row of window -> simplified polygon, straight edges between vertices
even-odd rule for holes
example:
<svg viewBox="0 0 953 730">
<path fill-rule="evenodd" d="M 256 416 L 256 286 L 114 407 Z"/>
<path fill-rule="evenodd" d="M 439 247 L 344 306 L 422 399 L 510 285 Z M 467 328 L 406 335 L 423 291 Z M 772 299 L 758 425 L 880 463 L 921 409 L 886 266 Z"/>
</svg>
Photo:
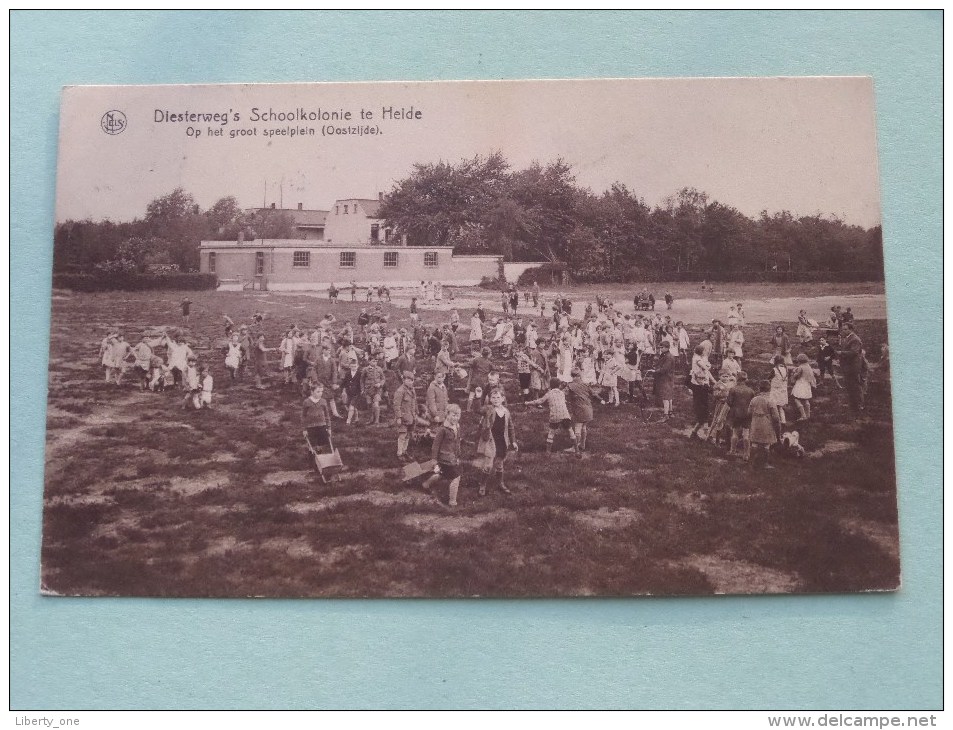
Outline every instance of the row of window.
<svg viewBox="0 0 953 730">
<path fill-rule="evenodd" d="M 339 257 L 339 268 L 356 268 L 357 252 L 351 251 L 341 251 Z M 310 251 L 294 251 L 292 264 L 294 268 L 305 268 L 310 267 Z M 384 268 L 397 268 L 399 252 L 384 252 L 383 263 Z M 438 264 L 438 252 L 424 252 L 424 266 L 430 268 L 436 268 Z M 255 269 L 256 275 L 260 276 L 264 274 L 264 252 L 256 252 L 256 260 Z M 209 273 L 216 274 L 216 252 L 209 252 Z"/>
</svg>

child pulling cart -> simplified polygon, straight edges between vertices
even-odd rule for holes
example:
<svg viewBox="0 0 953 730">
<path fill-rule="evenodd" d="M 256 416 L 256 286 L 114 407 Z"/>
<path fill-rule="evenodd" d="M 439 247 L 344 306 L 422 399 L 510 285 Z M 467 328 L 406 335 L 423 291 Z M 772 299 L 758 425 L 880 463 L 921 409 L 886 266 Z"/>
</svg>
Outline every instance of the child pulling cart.
<svg viewBox="0 0 953 730">
<path fill-rule="evenodd" d="M 311 395 L 304 400 L 302 410 L 302 420 L 303 432 L 308 450 L 311 455 L 313 463 L 322 480 L 325 484 L 344 468 L 339 452 L 334 448 L 330 428 L 330 416 L 327 402 L 324 398 L 324 386 L 318 382 L 312 385 Z M 327 447 L 327 453 L 318 453 L 323 447 Z"/>
<path fill-rule="evenodd" d="M 339 452 L 333 445 L 330 430 L 327 431 L 326 444 L 322 444 L 320 437 L 312 439 L 312 435 L 306 430 L 304 434 L 307 447 L 311 455 L 313 463 L 323 483 L 326 484 L 334 479 L 344 468 Z M 323 454 L 318 451 L 326 446 L 329 452 Z"/>
</svg>

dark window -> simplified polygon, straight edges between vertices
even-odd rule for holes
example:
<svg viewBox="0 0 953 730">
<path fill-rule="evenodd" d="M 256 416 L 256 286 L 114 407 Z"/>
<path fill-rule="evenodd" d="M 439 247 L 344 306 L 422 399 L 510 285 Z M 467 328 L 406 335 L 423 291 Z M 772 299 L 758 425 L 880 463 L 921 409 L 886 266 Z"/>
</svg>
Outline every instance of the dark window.
<svg viewBox="0 0 953 730">
<path fill-rule="evenodd" d="M 310 267 L 310 251 L 295 251 L 293 254 L 293 267 Z"/>
<path fill-rule="evenodd" d="M 424 266 L 430 268 L 436 268 L 438 265 L 438 252 L 434 252 L 424 252 Z"/>
<path fill-rule="evenodd" d="M 216 252 L 209 252 L 208 263 L 209 273 L 216 273 Z"/>
<path fill-rule="evenodd" d="M 264 274 L 264 253 L 260 251 L 256 253 L 256 261 L 255 270 L 256 276 L 260 276 Z"/>
<path fill-rule="evenodd" d="M 379 242 L 379 224 L 372 224 L 370 230 L 370 235 L 372 242 Z"/>
<path fill-rule="evenodd" d="M 350 251 L 344 251 L 340 253 L 340 267 L 347 268 L 354 268 L 356 265 L 356 252 Z"/>
<path fill-rule="evenodd" d="M 392 230 L 389 228 L 385 228 L 384 233 L 384 241 L 386 242 L 390 242 L 392 235 Z"/>
<path fill-rule="evenodd" d="M 398 263 L 398 252 L 384 252 L 384 268 L 390 268 L 397 267 Z"/>
<path fill-rule="evenodd" d="M 348 213 L 348 205 L 344 205 L 344 214 L 347 215 Z"/>
</svg>

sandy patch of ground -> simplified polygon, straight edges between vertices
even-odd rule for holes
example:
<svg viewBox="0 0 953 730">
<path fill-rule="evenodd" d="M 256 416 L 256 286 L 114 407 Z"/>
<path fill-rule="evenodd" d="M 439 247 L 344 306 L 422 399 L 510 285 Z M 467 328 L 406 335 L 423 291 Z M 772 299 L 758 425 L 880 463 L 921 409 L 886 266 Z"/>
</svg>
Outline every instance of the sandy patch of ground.
<svg viewBox="0 0 953 730">
<path fill-rule="evenodd" d="M 90 366 L 84 363 L 77 363 L 66 361 L 59 361 L 51 366 L 50 370 L 87 371 L 91 369 Z"/>
<path fill-rule="evenodd" d="M 833 440 L 826 443 L 821 447 L 815 450 L 806 453 L 806 457 L 815 459 L 828 455 L 848 451 L 857 448 L 857 444 L 844 441 Z"/>
<path fill-rule="evenodd" d="M 238 457 L 234 454 L 227 452 L 217 452 L 206 458 L 208 461 L 216 463 L 231 463 L 239 461 Z"/>
<path fill-rule="evenodd" d="M 85 494 L 81 495 L 61 495 L 49 498 L 44 500 L 46 507 L 67 506 L 71 507 L 78 506 L 112 504 L 114 501 L 112 497 L 104 494 Z"/>
<path fill-rule="evenodd" d="M 886 296 L 882 293 L 862 294 L 842 294 L 831 296 L 756 298 L 741 295 L 739 300 L 744 302 L 746 321 L 750 323 L 766 323 L 795 320 L 799 309 L 807 308 L 809 317 L 819 320 L 826 320 L 830 312 L 830 307 L 835 305 L 850 306 L 857 319 L 886 319 Z M 699 298 L 690 297 L 676 298 L 673 310 L 664 312 L 688 324 L 710 324 L 712 319 L 720 314 L 727 316 L 729 302 L 707 296 Z M 499 296 L 491 292 L 470 288 L 454 288 L 455 298 L 452 303 L 446 299 L 421 306 L 423 310 L 448 311 L 452 308 L 474 309 L 479 301 L 487 312 L 502 312 Z M 585 287 L 571 288 L 571 297 L 574 303 L 594 300 L 595 287 L 590 293 Z M 416 292 L 394 289 L 392 303 L 402 307 L 409 306 L 410 296 Z M 620 301 L 622 313 L 632 312 L 631 295 L 609 296 Z M 326 299 L 324 292 L 294 292 L 294 294 Z M 525 309 L 521 301 L 520 310 L 525 316 L 535 310 L 531 307 Z M 544 299 L 552 302 L 552 292 L 544 292 Z M 664 305 L 660 304 L 657 311 L 664 311 Z"/>
<path fill-rule="evenodd" d="M 172 490 L 188 496 L 200 493 L 207 490 L 222 487 L 227 487 L 230 483 L 230 474 L 223 472 L 212 472 L 199 477 L 194 478 L 178 477 L 173 477 L 169 485 Z"/>
<path fill-rule="evenodd" d="M 376 490 L 368 491 L 370 492 L 328 497 L 308 502 L 297 502 L 288 505 L 288 509 L 295 512 L 305 514 L 325 511 L 344 504 L 366 503 L 381 507 L 395 505 L 406 505 L 419 506 L 433 503 L 433 498 L 423 493 L 417 492 L 409 492 L 389 493 Z"/>
<path fill-rule="evenodd" d="M 714 498 L 726 501 L 736 501 L 740 502 L 747 501 L 753 501 L 763 499 L 766 497 L 766 493 L 758 491 L 760 492 L 748 493 L 742 493 L 730 492 L 713 495 Z"/>
<path fill-rule="evenodd" d="M 135 460 L 139 462 L 149 459 L 154 465 L 168 465 L 174 462 L 164 451 L 147 447 L 119 446 L 110 446 L 109 451 L 110 457 L 117 460 L 128 459 Z"/>
<path fill-rule="evenodd" d="M 898 526 L 874 521 L 855 518 L 845 518 L 840 521 L 841 526 L 849 534 L 860 534 L 875 544 L 895 559 L 899 557 L 899 537 Z"/>
<path fill-rule="evenodd" d="M 343 545 L 334 547 L 326 552 L 317 554 L 317 558 L 320 563 L 325 566 L 332 565 L 339 562 L 350 560 L 357 558 L 359 559 L 364 557 L 368 550 L 368 546 L 364 545 Z"/>
<path fill-rule="evenodd" d="M 307 539 L 303 537 L 299 537 L 294 539 L 276 538 L 269 539 L 262 542 L 261 547 L 266 550 L 286 553 L 289 557 L 302 558 L 312 557 L 316 554 Z"/>
<path fill-rule="evenodd" d="M 499 520 L 515 520 L 515 513 L 510 510 L 499 509 L 491 512 L 470 516 L 456 515 L 424 514 L 407 515 L 402 520 L 403 524 L 425 531 L 449 534 L 460 534 L 475 530 L 486 524 Z"/>
<path fill-rule="evenodd" d="M 746 561 L 727 559 L 709 555 L 693 555 L 680 561 L 679 565 L 693 568 L 704 574 L 713 587 L 715 594 L 773 593 L 788 593 L 796 590 L 800 582 L 796 574 L 775 570 Z"/>
<path fill-rule="evenodd" d="M 708 499 L 708 495 L 696 492 L 686 493 L 671 491 L 666 494 L 665 499 L 666 502 L 675 506 L 682 511 L 694 514 L 706 514 L 706 503 Z"/>
<path fill-rule="evenodd" d="M 139 519 L 130 515 L 125 515 L 117 519 L 96 527 L 90 535 L 94 538 L 101 538 L 106 537 L 115 538 L 119 537 L 120 530 L 125 529 L 135 529 L 139 527 Z"/>
<path fill-rule="evenodd" d="M 621 508 L 613 510 L 604 507 L 597 509 L 578 512 L 572 516 L 576 521 L 596 530 L 624 528 L 636 523 L 642 519 L 641 514 L 629 508 Z"/>
<path fill-rule="evenodd" d="M 205 550 L 206 554 L 216 556 L 220 556 L 232 551 L 244 549 L 248 548 L 247 543 L 240 543 L 234 536 L 228 535 L 211 542 Z"/>
<path fill-rule="evenodd" d="M 141 420 L 137 415 L 123 415 L 117 412 L 119 409 L 111 409 L 90 414 L 82 418 L 87 425 L 92 427 L 101 426 L 109 426 L 132 423 Z"/>
<path fill-rule="evenodd" d="M 263 483 L 267 485 L 278 486 L 287 484 L 304 483 L 308 483 L 318 478 L 316 472 L 309 470 L 303 470 L 301 471 L 278 471 L 270 473 L 263 478 Z"/>
<path fill-rule="evenodd" d="M 249 509 L 247 504 L 243 503 L 235 503 L 227 506 L 223 505 L 208 505 L 200 507 L 199 510 L 203 513 L 214 517 L 218 517 L 230 514 L 247 512 Z"/>
</svg>

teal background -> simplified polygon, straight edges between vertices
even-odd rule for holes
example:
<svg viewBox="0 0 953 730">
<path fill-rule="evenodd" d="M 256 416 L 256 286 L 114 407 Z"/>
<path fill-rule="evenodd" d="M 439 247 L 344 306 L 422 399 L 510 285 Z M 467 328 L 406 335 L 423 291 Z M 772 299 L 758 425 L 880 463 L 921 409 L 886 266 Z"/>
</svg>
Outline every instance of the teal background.
<svg viewBox="0 0 953 730">
<path fill-rule="evenodd" d="M 942 12 L 680 12 L 314 12 L 13 12 L 11 16 L 11 536 L 11 707 L 15 709 L 286 708 L 641 708 L 936 709 L 941 707 L 942 535 L 941 426 L 942 100 Z M 877 102 L 899 482 L 903 587 L 897 594 L 842 596 L 603 600 L 441 601 L 53 599 L 38 594 L 54 187 L 60 86 L 82 84 L 775 75 L 873 75 Z"/>
</svg>

